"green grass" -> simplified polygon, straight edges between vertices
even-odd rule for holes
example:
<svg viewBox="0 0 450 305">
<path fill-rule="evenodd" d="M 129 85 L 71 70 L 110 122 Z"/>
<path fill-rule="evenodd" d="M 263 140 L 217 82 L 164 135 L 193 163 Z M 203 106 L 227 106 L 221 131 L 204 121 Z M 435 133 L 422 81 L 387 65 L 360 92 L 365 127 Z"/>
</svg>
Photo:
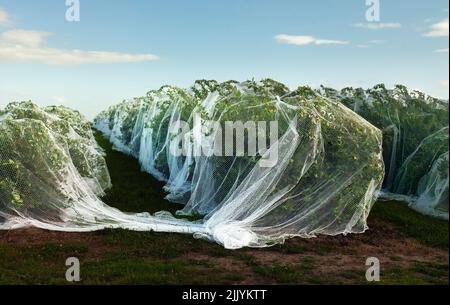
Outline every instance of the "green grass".
<svg viewBox="0 0 450 305">
<path fill-rule="evenodd" d="M 102 198 L 104 202 L 125 212 L 147 212 L 154 213 L 163 210 L 168 211 L 173 213 L 183 207 L 181 205 L 169 202 L 164 199 L 166 195 L 163 189 L 164 184 L 152 178 L 149 174 L 142 171 L 141 167 L 135 158 L 123 154 L 113 149 L 109 141 L 96 131 L 95 136 L 98 143 L 104 150 L 106 154 L 106 159 L 112 182 L 113 188 L 107 191 L 106 197 Z"/>
<path fill-rule="evenodd" d="M 223 270 L 214 266 L 209 262 L 184 260 L 173 260 L 169 263 L 165 261 L 155 260 L 151 258 L 142 258 L 124 259 L 123 254 L 117 253 L 117 255 L 109 255 L 100 262 L 94 262 L 83 265 L 83 276 L 96 284 L 146 284 L 150 283 L 167 284 L 177 284 L 189 282 L 192 284 L 201 284 L 212 280 L 212 274 L 224 274 Z M 224 284 L 229 284 L 233 281 L 223 275 L 220 280 Z"/>
<path fill-rule="evenodd" d="M 426 285 L 435 284 L 440 285 L 444 284 L 441 279 L 449 276 L 449 264 L 416 262 L 411 266 L 407 268 L 395 268 L 390 270 L 383 275 L 383 279 L 382 284 L 391 285 L 396 285 L 400 284 L 405 285 Z"/>
<path fill-rule="evenodd" d="M 86 245 L 74 243 L 69 241 L 61 244 L 56 244 L 52 242 L 39 245 L 35 245 L 22 247 L 16 247 L 9 245 L 0 245 L 0 285 L 9 284 L 67 284 L 65 277 L 65 260 L 70 256 L 83 257 L 87 250 Z"/>
<path fill-rule="evenodd" d="M 406 203 L 388 201 L 390 202 L 378 202 L 374 207 L 371 215 L 385 220 L 391 223 L 402 233 L 406 236 L 413 238 L 426 245 L 448 249 L 449 247 L 449 222 L 420 214 L 409 208 Z"/>
<path fill-rule="evenodd" d="M 294 284 L 298 282 L 300 278 L 305 277 L 310 269 L 308 265 L 303 265 L 299 267 L 288 264 L 282 264 L 278 263 L 271 266 L 257 266 L 253 268 L 256 273 L 266 277 L 272 278 L 272 279 L 281 284 Z"/>
</svg>

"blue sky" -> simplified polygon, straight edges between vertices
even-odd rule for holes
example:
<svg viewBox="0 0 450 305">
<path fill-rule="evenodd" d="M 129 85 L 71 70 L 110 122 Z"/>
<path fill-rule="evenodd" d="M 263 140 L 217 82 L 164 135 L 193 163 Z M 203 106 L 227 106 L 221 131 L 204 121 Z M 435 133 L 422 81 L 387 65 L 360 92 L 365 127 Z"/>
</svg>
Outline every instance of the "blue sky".
<svg viewBox="0 0 450 305">
<path fill-rule="evenodd" d="M 141 0 L 80 0 L 80 22 L 66 22 L 66 0 L 0 0 L 0 108 L 11 101 L 32 99 L 40 105 L 61 104 L 78 109 L 91 118 L 101 110 L 126 98 L 143 95 L 149 90 L 167 84 L 187 87 L 197 79 L 240 80 L 270 77 L 294 87 L 301 85 L 319 86 L 323 84 L 339 88 L 346 86 L 370 87 L 382 81 L 390 86 L 400 83 L 438 97 L 448 98 L 448 77 L 449 73 L 448 50 L 448 2 L 444 0 L 381 0 L 380 20 L 370 25 L 366 18 L 366 0 L 304 0 L 167 0 L 163 1 Z"/>
</svg>

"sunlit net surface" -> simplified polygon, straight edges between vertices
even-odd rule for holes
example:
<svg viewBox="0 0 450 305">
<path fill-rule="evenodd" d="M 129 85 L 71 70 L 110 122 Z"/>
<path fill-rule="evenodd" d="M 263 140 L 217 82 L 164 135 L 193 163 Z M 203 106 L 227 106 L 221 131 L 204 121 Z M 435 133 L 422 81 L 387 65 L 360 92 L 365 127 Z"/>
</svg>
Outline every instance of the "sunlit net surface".
<svg viewBox="0 0 450 305">
<path fill-rule="evenodd" d="M 110 139 L 116 149 L 138 159 L 144 170 L 166 183 L 167 199 L 184 205 L 177 218 L 166 212 L 154 214 L 126 214 L 104 204 L 99 198 L 111 184 L 102 151 L 95 142 L 89 125 L 77 112 L 64 108 L 51 108 L 41 109 L 30 103 L 11 104 L 1 113 L 0 154 L 0 229 L 11 229 L 29 226 L 62 231 L 92 231 L 107 228 L 123 228 L 132 230 L 189 233 L 198 237 L 215 241 L 231 249 L 246 247 L 263 247 L 272 245 L 294 236 L 313 237 L 319 234 L 333 235 L 364 232 L 367 228 L 367 219 L 384 177 L 381 131 L 342 104 L 322 97 L 305 86 L 292 91 L 281 84 L 267 80 L 260 83 L 250 82 L 241 83 L 229 82 L 221 84 L 211 81 L 200 81 L 187 90 L 169 87 L 149 92 L 147 96 L 113 106 L 95 119 L 94 126 Z M 169 127 L 180 119 L 192 126 L 196 118 L 202 121 L 216 121 L 220 126 L 228 122 L 278 122 L 277 141 L 254 156 L 247 152 L 238 156 L 194 155 L 174 156 L 169 145 L 177 133 Z M 207 147 L 216 147 L 219 143 L 215 128 L 211 129 L 206 137 L 193 127 L 184 134 L 187 138 L 199 140 Z M 269 167 L 261 166 L 261 160 L 276 152 L 276 162 Z M 202 216 L 200 221 L 192 222 L 179 218 L 185 215 Z"/>
</svg>

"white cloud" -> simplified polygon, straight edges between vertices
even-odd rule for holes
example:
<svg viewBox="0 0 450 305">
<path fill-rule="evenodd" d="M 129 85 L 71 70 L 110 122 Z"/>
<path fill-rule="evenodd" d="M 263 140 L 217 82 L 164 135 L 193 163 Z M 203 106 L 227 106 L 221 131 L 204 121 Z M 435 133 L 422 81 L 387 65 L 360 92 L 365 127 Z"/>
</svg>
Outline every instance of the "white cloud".
<svg viewBox="0 0 450 305">
<path fill-rule="evenodd" d="M 286 43 L 288 44 L 301 46 L 313 44 L 318 45 L 330 45 L 335 44 L 342 45 L 349 44 L 349 42 L 347 41 L 338 40 L 320 39 L 310 36 L 297 36 L 284 34 L 281 34 L 276 36 L 275 35 L 274 39 L 281 43 Z"/>
<path fill-rule="evenodd" d="M 449 80 L 441 80 L 440 82 L 439 80 L 439 85 L 444 88 L 447 89 L 449 89 Z"/>
<path fill-rule="evenodd" d="M 437 53 L 449 53 L 449 48 L 446 48 L 442 49 L 438 49 L 434 51 Z"/>
<path fill-rule="evenodd" d="M 449 35 L 449 20 L 447 17 L 447 19 L 431 25 L 429 30 L 428 32 L 424 34 L 424 36 L 429 37 L 448 37 Z"/>
<path fill-rule="evenodd" d="M 30 47 L 37 47 L 45 42 L 46 38 L 51 35 L 51 33 L 45 32 L 34 31 L 22 30 L 11 30 L 4 32 L 0 33 L 0 43 L 9 44 L 18 46 L 18 45 Z"/>
<path fill-rule="evenodd" d="M 3 25 L 8 25 L 10 23 L 10 19 L 8 14 L 4 9 L 0 8 L 0 26 Z"/>
<path fill-rule="evenodd" d="M 73 49 L 62 49 L 47 47 L 46 40 L 52 33 L 45 32 L 22 30 L 12 30 L 0 33 L 0 60 L 6 60 L 22 62 L 36 62 L 55 65 L 83 64 L 120 63 L 141 62 L 159 60 L 158 56 L 151 54 L 131 54 L 115 52 L 99 51 L 88 51 Z"/>
<path fill-rule="evenodd" d="M 360 23 L 352 25 L 356 28 L 367 29 L 372 30 L 391 29 L 400 28 L 403 26 L 399 23 Z"/>
</svg>

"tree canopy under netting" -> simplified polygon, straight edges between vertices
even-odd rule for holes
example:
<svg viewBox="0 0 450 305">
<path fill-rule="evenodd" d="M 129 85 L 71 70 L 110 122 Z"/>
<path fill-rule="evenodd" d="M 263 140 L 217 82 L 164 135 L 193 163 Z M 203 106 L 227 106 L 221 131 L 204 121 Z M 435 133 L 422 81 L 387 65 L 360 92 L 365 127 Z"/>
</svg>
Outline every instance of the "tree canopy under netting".
<svg viewBox="0 0 450 305">
<path fill-rule="evenodd" d="M 387 199 L 399 199 L 408 201 L 413 209 L 428 215 L 448 219 L 449 211 L 449 117 L 448 101 L 433 98 L 418 91 L 410 91 L 406 87 L 398 85 L 392 89 L 388 89 L 383 85 L 378 85 L 371 89 L 365 90 L 358 88 L 345 88 L 339 91 L 330 88 L 322 87 L 318 92 L 322 95 L 341 102 L 356 112 L 383 131 L 383 138 L 384 158 L 386 166 L 386 176 L 383 186 L 382 196 Z"/>
<path fill-rule="evenodd" d="M 364 232 L 367 228 L 367 219 L 384 177 L 381 131 L 341 103 L 322 97 L 308 87 L 301 87 L 293 91 L 281 84 L 270 80 L 258 83 L 251 81 L 242 83 L 230 82 L 198 81 L 191 88 L 183 89 L 166 86 L 150 92 L 144 97 L 121 103 L 100 114 L 95 120 L 94 126 L 105 134 L 117 149 L 138 159 L 144 170 L 166 183 L 167 199 L 185 205 L 176 217 L 167 212 L 131 214 L 126 214 L 104 204 L 100 199 L 110 182 L 102 151 L 95 142 L 89 124 L 77 112 L 61 107 L 40 109 L 31 103 L 12 103 L 0 113 L 0 228 L 7 229 L 29 226 L 65 231 L 91 231 L 106 228 L 123 228 L 132 230 L 188 233 L 223 244 L 227 248 L 270 246 L 295 236 L 312 237 L 321 234 L 332 235 Z M 259 144 L 256 155 L 247 151 L 237 154 L 198 154 L 173 155 L 170 149 L 171 140 L 180 132 L 170 127 L 179 120 L 195 125 L 195 119 L 204 122 L 218 122 L 205 132 L 194 128 L 183 131 L 183 137 L 215 150 L 220 143 L 218 133 L 227 122 L 278 122 L 276 141 Z M 260 166 L 272 154 L 277 156 L 275 163 L 270 166 Z M 201 220 L 189 221 L 185 215 L 195 215 Z M 188 149 L 195 149 L 195 145 L 188 145 Z M 270 134 L 268 129 L 259 132 Z"/>
</svg>

